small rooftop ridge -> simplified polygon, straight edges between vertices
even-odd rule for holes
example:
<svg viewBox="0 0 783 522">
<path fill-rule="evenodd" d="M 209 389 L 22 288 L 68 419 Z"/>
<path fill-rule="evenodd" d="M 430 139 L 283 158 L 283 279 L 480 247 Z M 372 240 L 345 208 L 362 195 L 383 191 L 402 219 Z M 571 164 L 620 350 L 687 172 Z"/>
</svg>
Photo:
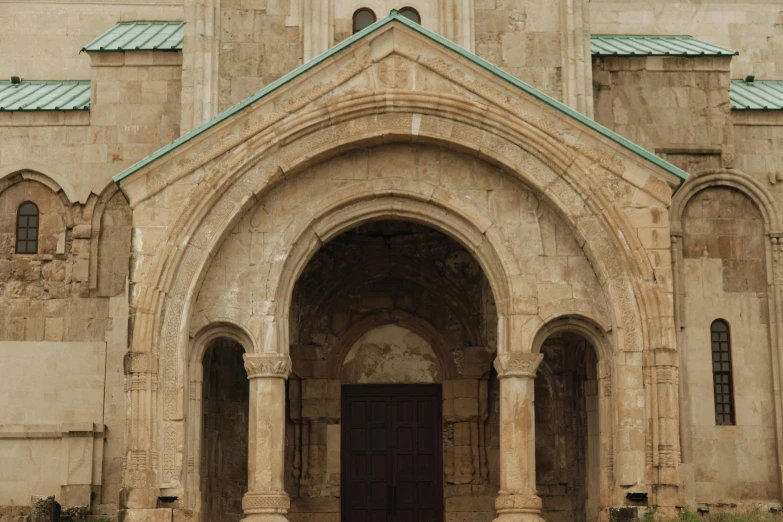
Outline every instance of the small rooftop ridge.
<svg viewBox="0 0 783 522">
<path fill-rule="evenodd" d="M 711 56 L 732 56 L 740 54 L 735 50 L 719 46 L 688 36 L 622 35 L 591 35 L 591 56 L 673 56 L 688 57 Z"/>
<path fill-rule="evenodd" d="M 783 80 L 756 80 L 751 82 L 747 82 L 743 80 L 732 80 L 730 88 L 730 101 L 732 110 L 783 110 Z"/>
<path fill-rule="evenodd" d="M 6 80 L 0 82 L 0 111 L 74 111 L 90 109 L 91 81 L 22 81 L 16 84 Z"/>
<path fill-rule="evenodd" d="M 133 22 L 120 22 L 97 38 L 86 45 L 82 50 L 89 52 L 137 51 L 177 51 L 182 50 L 184 35 L 184 22 L 174 21 L 137 21 Z"/>
</svg>

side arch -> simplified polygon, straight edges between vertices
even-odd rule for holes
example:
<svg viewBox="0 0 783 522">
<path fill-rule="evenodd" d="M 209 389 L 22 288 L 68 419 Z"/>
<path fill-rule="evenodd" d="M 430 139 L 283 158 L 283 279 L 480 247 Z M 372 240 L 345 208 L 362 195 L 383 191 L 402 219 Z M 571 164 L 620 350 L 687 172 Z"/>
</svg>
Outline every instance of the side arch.
<svg viewBox="0 0 783 522">
<path fill-rule="evenodd" d="M 706 171 L 691 177 L 673 197 L 670 213 L 670 221 L 672 234 L 683 234 L 682 219 L 686 206 L 695 195 L 708 188 L 716 186 L 732 188 L 742 193 L 752 200 L 758 208 L 764 220 L 766 233 L 774 233 L 783 231 L 780 220 L 780 214 L 775 201 L 770 192 L 757 180 L 744 172 L 737 170 L 719 170 L 715 171 Z"/>
<path fill-rule="evenodd" d="M 203 361 L 206 351 L 216 342 L 222 339 L 230 339 L 243 348 L 245 353 L 251 353 L 253 349 L 253 338 L 243 326 L 227 322 L 216 322 L 205 326 L 191 339 L 185 372 L 187 406 L 185 420 L 185 432 L 183 450 L 183 460 L 188 463 L 184 477 L 185 488 L 191 492 L 200 492 L 201 488 L 200 469 L 198 459 L 201 454 L 202 442 L 202 411 Z M 195 509 L 200 503 L 200 499 L 192 498 L 192 494 L 188 499 L 188 509 Z"/>
<path fill-rule="evenodd" d="M 24 179 L 34 180 L 49 187 L 55 193 L 62 191 L 66 198 L 69 204 L 80 203 L 84 204 L 88 200 L 81 201 L 79 200 L 73 187 L 66 177 L 58 174 L 45 165 L 32 162 L 26 162 L 22 164 L 16 164 L 0 167 L 0 194 L 13 182 L 9 179 L 18 174 Z"/>
<path fill-rule="evenodd" d="M 534 335 L 533 340 L 533 353 L 541 353 L 541 348 L 546 340 L 553 335 L 562 332 L 569 332 L 578 334 L 590 342 L 596 351 L 595 355 L 598 361 L 611 361 L 613 356 L 612 344 L 607 337 L 608 332 L 602 324 L 589 316 L 575 315 L 562 315 L 550 319 L 541 325 Z"/>
</svg>

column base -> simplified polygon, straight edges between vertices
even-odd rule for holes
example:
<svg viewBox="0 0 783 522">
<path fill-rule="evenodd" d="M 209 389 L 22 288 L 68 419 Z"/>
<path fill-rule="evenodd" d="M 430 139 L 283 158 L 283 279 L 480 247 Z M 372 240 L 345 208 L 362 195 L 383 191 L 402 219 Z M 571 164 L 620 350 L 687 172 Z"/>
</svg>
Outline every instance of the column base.
<svg viewBox="0 0 783 522">
<path fill-rule="evenodd" d="M 245 517 L 239 522 L 288 522 L 286 516 L 290 507 L 290 500 L 288 496 L 285 492 L 249 492 L 244 495 L 242 502 Z"/>
<path fill-rule="evenodd" d="M 288 519 L 284 515 L 280 514 L 249 514 L 240 520 L 240 522 L 288 522 Z"/>
<path fill-rule="evenodd" d="M 493 522 L 545 522 L 541 516 L 542 504 L 542 499 L 533 491 L 524 490 L 520 491 L 500 491 L 495 503 L 497 515 Z"/>
<path fill-rule="evenodd" d="M 495 522 L 546 522 L 539 514 L 525 513 L 505 513 L 500 515 L 492 521 Z"/>
<path fill-rule="evenodd" d="M 169 522 L 172 518 L 172 509 L 165 509 L 159 508 L 157 509 L 123 509 L 118 511 L 118 522 Z"/>
</svg>

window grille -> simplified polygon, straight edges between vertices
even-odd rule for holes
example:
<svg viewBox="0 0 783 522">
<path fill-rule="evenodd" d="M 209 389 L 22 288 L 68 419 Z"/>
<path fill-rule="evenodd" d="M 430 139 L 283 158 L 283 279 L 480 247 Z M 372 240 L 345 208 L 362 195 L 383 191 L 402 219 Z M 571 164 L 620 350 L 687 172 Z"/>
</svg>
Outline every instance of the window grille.
<svg viewBox="0 0 783 522">
<path fill-rule="evenodd" d="M 17 217 L 16 240 L 16 253 L 21 254 L 36 254 L 38 250 L 39 212 L 38 207 L 33 203 L 28 201 L 19 206 Z"/>
<path fill-rule="evenodd" d="M 711 326 L 712 360 L 716 425 L 735 425 L 735 414 L 732 367 L 729 328 L 726 321 L 720 319 L 713 322 Z"/>
</svg>

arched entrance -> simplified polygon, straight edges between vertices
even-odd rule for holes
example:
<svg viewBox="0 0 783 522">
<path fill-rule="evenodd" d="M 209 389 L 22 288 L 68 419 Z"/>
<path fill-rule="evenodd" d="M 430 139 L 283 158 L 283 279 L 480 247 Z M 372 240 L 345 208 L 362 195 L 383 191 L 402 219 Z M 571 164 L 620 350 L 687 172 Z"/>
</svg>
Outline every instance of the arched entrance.
<svg viewBox="0 0 783 522">
<path fill-rule="evenodd" d="M 488 392 L 497 385 L 491 370 L 497 347 L 497 314 L 494 296 L 482 268 L 467 248 L 440 231 L 411 221 L 385 220 L 365 222 L 334 237 L 313 255 L 294 286 L 289 321 L 292 367 L 288 391 L 286 489 L 291 499 L 290 521 L 309 520 L 317 513 L 320 519 L 333 521 L 386 520 L 443 520 L 450 518 L 493 520 L 499 485 L 498 433 L 497 396 Z"/>
<path fill-rule="evenodd" d="M 572 520 L 576 522 L 597 522 L 605 519 L 607 513 L 603 510 L 606 492 L 610 490 L 612 478 L 613 434 L 612 406 L 611 351 L 601 328 L 591 321 L 582 317 L 562 317 L 553 320 L 540 330 L 536 339 L 536 345 L 543 357 L 535 382 L 536 450 L 536 487 L 543 504 L 542 514 L 546 520 Z"/>
<path fill-rule="evenodd" d="M 243 347 L 232 339 L 220 338 L 210 345 L 203 357 L 202 416 L 202 447 L 200 465 L 201 514 L 204 521 L 221 522 L 238 522 L 243 516 L 241 501 L 247 487 L 249 384 L 243 365 Z"/>
</svg>

